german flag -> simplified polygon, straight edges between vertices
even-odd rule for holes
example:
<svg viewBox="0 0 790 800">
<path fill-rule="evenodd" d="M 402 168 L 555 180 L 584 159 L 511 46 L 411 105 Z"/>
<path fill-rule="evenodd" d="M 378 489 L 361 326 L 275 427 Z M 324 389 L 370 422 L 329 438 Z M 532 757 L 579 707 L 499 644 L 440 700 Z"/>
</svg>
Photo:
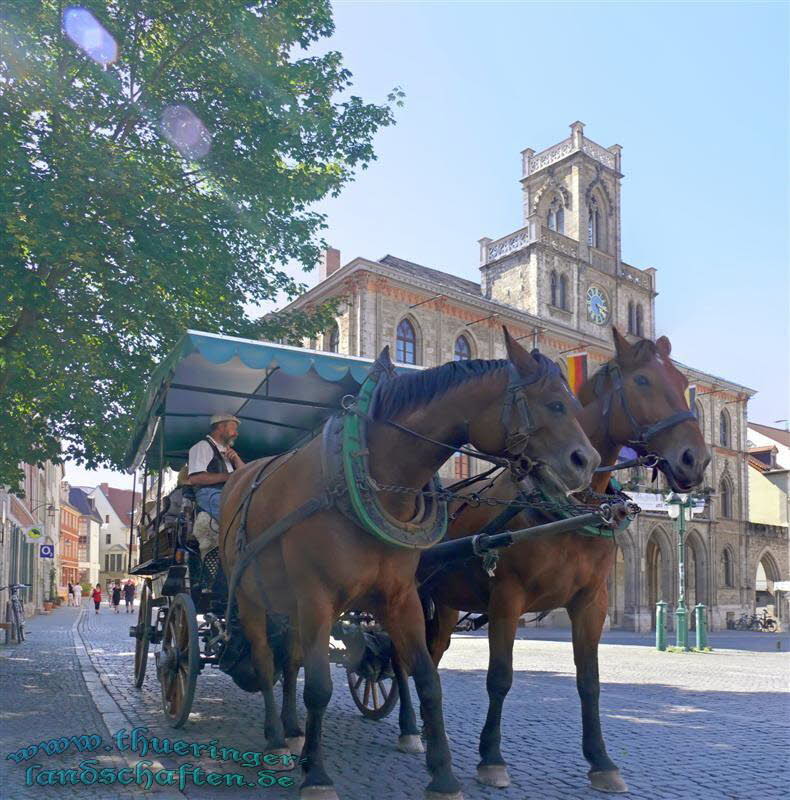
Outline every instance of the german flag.
<svg viewBox="0 0 790 800">
<path fill-rule="evenodd" d="M 576 353 L 571 355 L 567 356 L 567 367 L 568 381 L 571 391 L 576 395 L 583 384 L 587 379 L 587 353 Z"/>
</svg>

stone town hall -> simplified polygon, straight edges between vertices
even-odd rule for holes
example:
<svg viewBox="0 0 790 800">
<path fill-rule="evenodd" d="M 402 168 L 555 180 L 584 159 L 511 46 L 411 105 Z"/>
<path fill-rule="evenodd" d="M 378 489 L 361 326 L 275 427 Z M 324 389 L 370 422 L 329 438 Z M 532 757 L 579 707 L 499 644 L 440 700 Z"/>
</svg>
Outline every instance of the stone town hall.
<svg viewBox="0 0 790 800">
<path fill-rule="evenodd" d="M 334 328 L 319 341 L 305 342 L 308 347 L 373 358 L 388 344 L 397 361 L 432 367 L 456 358 L 501 358 L 505 356 L 501 327 L 507 325 L 512 334 L 561 362 L 570 354 L 586 352 L 589 375 L 613 355 L 611 325 L 632 336 L 655 337 L 656 269 L 641 269 L 624 262 L 621 255 L 621 146 L 603 147 L 585 136 L 583 123 L 574 122 L 568 138 L 538 153 L 528 148 L 522 152 L 523 227 L 498 239 L 480 238 L 480 283 L 388 255 L 377 261 L 358 256 L 342 265 L 339 250 L 327 250 L 317 284 L 287 308 L 304 308 L 336 296 L 344 300 Z M 780 580 L 779 564 L 787 564 L 784 542 L 748 524 L 746 409 L 754 390 L 678 363 L 696 391 L 696 412 L 713 456 L 704 484 L 715 492 L 702 513 L 694 517 L 688 537 L 687 581 L 689 605 L 702 602 L 709 607 L 712 628 L 724 627 L 728 613 L 737 615 L 753 606 L 757 566 L 762 564 L 770 580 Z M 620 546 L 610 585 L 610 625 L 648 631 L 654 624 L 655 603 L 662 598 L 672 604 L 677 594 L 677 557 L 673 527 L 664 510 L 645 511 L 619 540 Z M 447 477 L 464 477 L 476 468 L 458 455 L 445 469 Z M 656 491 L 646 474 L 630 476 L 640 492 Z M 562 624 L 566 612 L 556 611 L 553 622 Z"/>
</svg>

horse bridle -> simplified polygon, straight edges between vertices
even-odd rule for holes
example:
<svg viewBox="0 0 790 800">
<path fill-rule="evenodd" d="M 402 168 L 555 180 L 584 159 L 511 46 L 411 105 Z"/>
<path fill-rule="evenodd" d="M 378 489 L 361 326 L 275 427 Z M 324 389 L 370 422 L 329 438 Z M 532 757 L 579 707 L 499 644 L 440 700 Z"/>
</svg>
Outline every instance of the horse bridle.
<svg viewBox="0 0 790 800">
<path fill-rule="evenodd" d="M 656 466 L 665 459 L 648 451 L 650 440 L 659 433 L 686 421 L 696 420 L 696 415 L 690 410 L 680 411 L 649 425 L 642 425 L 637 421 L 628 404 L 620 365 L 613 361 L 609 361 L 597 377 L 594 388 L 597 397 L 601 396 L 603 379 L 608 376 L 611 381 L 611 388 L 604 398 L 603 416 L 605 421 L 607 435 L 609 435 L 613 397 L 619 396 L 622 408 L 634 434 L 626 443 L 642 456 L 648 455 L 657 458 Z"/>
</svg>

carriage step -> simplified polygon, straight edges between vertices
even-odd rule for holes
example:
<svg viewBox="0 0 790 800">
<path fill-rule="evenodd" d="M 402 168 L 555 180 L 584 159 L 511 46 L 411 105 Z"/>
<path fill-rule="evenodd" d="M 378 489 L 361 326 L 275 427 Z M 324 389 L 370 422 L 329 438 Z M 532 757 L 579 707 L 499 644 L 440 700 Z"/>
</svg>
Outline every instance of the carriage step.
<svg viewBox="0 0 790 800">
<path fill-rule="evenodd" d="M 168 601 L 167 597 L 158 597 L 150 601 L 150 605 L 153 607 L 159 607 L 167 605 Z"/>
</svg>

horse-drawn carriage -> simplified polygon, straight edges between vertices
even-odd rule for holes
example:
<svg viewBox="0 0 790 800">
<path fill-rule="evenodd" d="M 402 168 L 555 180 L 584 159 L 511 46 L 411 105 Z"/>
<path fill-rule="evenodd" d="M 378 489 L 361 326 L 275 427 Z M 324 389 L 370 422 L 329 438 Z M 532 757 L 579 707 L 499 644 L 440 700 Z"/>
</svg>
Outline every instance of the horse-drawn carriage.
<svg viewBox="0 0 790 800">
<path fill-rule="evenodd" d="M 145 578 L 137 624 L 129 630 L 135 641 L 135 686 L 142 686 L 152 644 L 164 711 L 173 727 L 184 725 L 192 706 L 197 676 L 208 665 L 226 671 L 243 690 L 263 692 L 269 729 L 282 745 L 286 736 L 304 743 L 295 714 L 295 660 L 290 629 L 297 624 L 304 658 L 308 735 L 302 754 L 306 765 L 305 796 L 335 796 L 320 757 L 320 720 L 328 699 L 323 674 L 325 662 L 343 666 L 355 704 L 366 717 L 381 718 L 392 710 L 412 674 L 422 702 L 432 782 L 431 796 L 458 796 L 435 692 L 439 680 L 425 645 L 425 621 L 434 614 L 430 586 L 450 563 L 477 569 L 478 580 L 494 580 L 498 556 L 513 544 L 578 534 L 611 543 L 613 529 L 623 529 L 639 510 L 618 494 L 569 501 L 568 492 L 588 485 L 599 459 L 571 411 L 575 402 L 554 363 L 537 353 L 528 354 L 506 335 L 508 360 L 458 362 L 429 370 L 391 364 L 385 351 L 377 361 L 189 331 L 155 373 L 139 413 L 126 458 L 129 470 L 142 471 L 143 512 L 137 523 L 141 557 L 132 572 Z M 163 470 L 183 467 L 190 447 L 207 433 L 209 419 L 216 413 L 231 413 L 241 421 L 236 450 L 248 463 L 223 491 L 222 530 L 197 509 L 192 486 L 183 482 L 167 492 Z M 628 441 L 646 446 L 692 416 L 685 410 L 651 420 L 640 406 L 636 422 L 619 369 L 606 377 L 602 415 L 613 443 L 619 414 L 629 417 Z M 494 464 L 491 470 L 444 488 L 435 473 L 452 453 L 465 453 Z M 465 535 L 446 535 L 462 509 L 486 507 L 487 517 Z M 284 692 L 283 726 L 270 713 L 271 685 L 282 673 Z M 294 557 L 307 554 L 313 562 L 298 572 L 301 586 L 280 591 Z M 497 477 L 509 477 L 515 492 L 485 496 Z M 267 622 L 250 643 L 250 631 L 261 617 Z M 306 636 L 326 643 L 322 657 Z M 359 589 L 355 569 L 368 583 L 367 594 Z M 517 526 L 520 513 L 530 512 L 529 526 Z M 418 596 L 415 573 L 426 590 Z M 658 463 L 651 453 L 639 463 Z M 332 607 L 325 598 L 344 597 Z M 482 479 L 486 491 L 474 491 Z"/>
<path fill-rule="evenodd" d="M 229 648 L 225 612 L 227 583 L 222 580 L 218 546 L 205 546 L 205 541 L 216 541 L 216 522 L 196 505 L 194 488 L 183 481 L 189 447 L 205 435 L 211 415 L 230 409 L 242 423 L 236 448 L 248 460 L 288 452 L 316 435 L 332 413 L 342 413 L 342 398 L 356 396 L 374 364 L 370 360 L 316 352 L 265 342 L 255 342 L 189 331 L 153 376 L 126 456 L 129 469 L 142 471 L 142 511 L 136 525 L 139 538 L 139 562 L 130 572 L 144 577 L 137 623 L 129 632 L 135 640 L 134 685 L 141 688 L 145 677 L 150 646 L 155 645 L 156 674 L 161 684 L 163 711 L 174 728 L 184 725 L 190 713 L 198 674 L 208 665 L 226 671 L 246 690 L 256 686 L 254 676 L 239 666 L 249 654 L 240 631 L 235 627 L 234 648 Z M 349 610 L 333 624 L 330 661 L 344 668 L 353 700 L 364 717 L 381 719 L 393 710 L 398 698 L 389 637 L 370 613 Z M 280 619 L 269 620 L 269 637 L 276 644 Z M 166 469 L 179 472 L 178 484 L 169 490 Z M 397 366 L 399 372 L 416 371 L 416 367 Z M 599 521 L 608 519 L 604 508 Z"/>
</svg>

